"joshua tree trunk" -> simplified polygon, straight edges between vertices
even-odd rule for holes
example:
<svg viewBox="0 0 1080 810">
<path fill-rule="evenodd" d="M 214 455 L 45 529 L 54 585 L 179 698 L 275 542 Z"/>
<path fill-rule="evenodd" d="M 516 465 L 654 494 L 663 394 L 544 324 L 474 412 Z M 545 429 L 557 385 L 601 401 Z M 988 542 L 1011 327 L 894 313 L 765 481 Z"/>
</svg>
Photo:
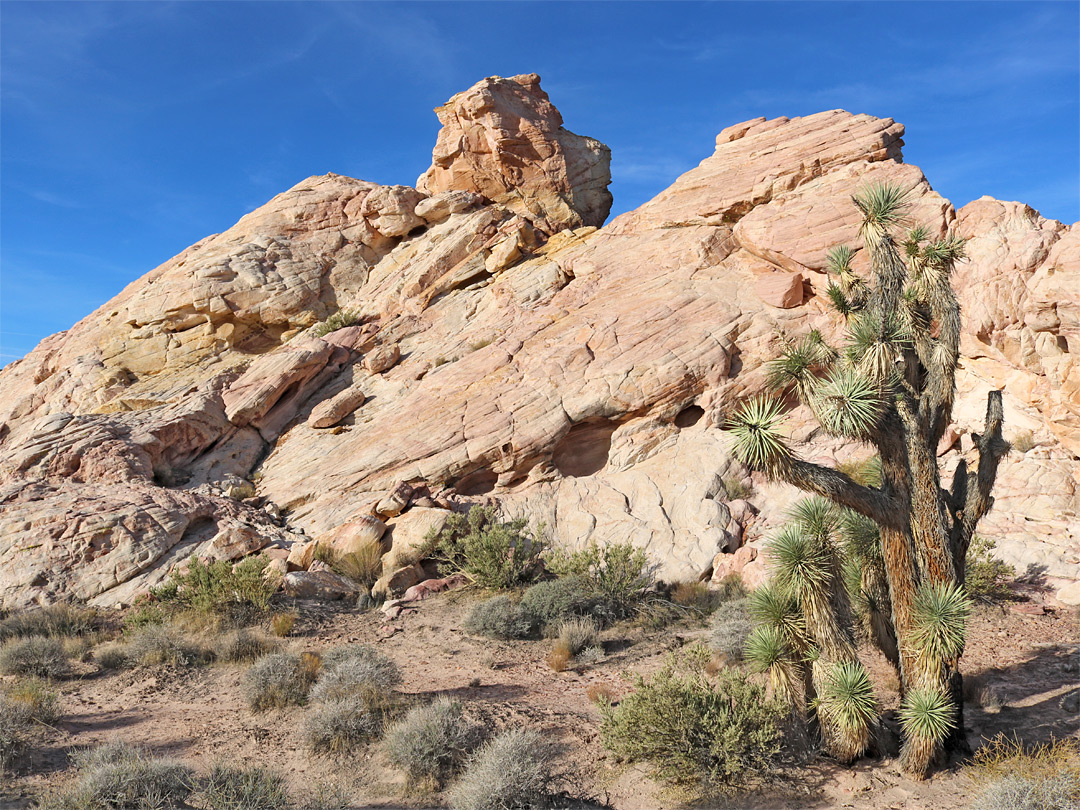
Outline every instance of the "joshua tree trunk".
<svg viewBox="0 0 1080 810">
<path fill-rule="evenodd" d="M 999 461 L 1009 448 L 1002 436 L 1001 391 L 990 391 L 983 433 L 974 437 L 980 460 L 973 472 L 961 461 L 949 490 L 942 489 L 936 450 L 951 417 L 960 335 L 960 309 L 949 281 L 953 263 L 963 257 L 963 241 L 952 237 L 928 242 L 926 230 L 917 227 L 907 234 L 903 259 L 890 231 L 899 222 L 905 196 L 894 186 L 880 185 L 861 190 L 853 199 L 865 217 L 861 232 L 871 263 L 871 277 L 864 281 L 851 270 L 852 250 L 842 247 L 830 253 L 830 268 L 840 281 L 830 286 L 829 297 L 848 322 L 848 345 L 843 353 L 829 347 L 816 333 L 788 347 L 771 365 L 770 381 L 777 390 L 793 389 L 831 434 L 865 442 L 876 448 L 881 464 L 881 486 L 865 486 L 841 471 L 794 458 L 775 429 L 781 418 L 779 399 L 759 399 L 744 406 L 731 420 L 738 455 L 745 463 L 872 520 L 878 526 L 891 624 L 875 633 L 887 655 L 897 656 L 903 693 L 912 697 L 906 706 L 904 765 L 912 774 L 925 775 L 946 746 L 963 746 L 962 680 L 958 669 L 967 605 L 961 592 L 965 556 L 978 520 L 989 510 Z M 896 640 L 896 649 L 889 650 L 890 628 Z"/>
</svg>

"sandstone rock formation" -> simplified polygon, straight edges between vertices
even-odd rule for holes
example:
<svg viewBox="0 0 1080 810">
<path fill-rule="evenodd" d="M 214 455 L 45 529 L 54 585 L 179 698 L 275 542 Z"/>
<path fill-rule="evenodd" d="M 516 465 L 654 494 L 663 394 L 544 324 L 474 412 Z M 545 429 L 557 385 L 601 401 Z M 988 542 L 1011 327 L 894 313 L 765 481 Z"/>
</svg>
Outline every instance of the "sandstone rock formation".
<svg viewBox="0 0 1080 810">
<path fill-rule="evenodd" d="M 763 363 L 777 353 L 781 335 L 817 328 L 835 337 L 840 325 L 823 301 L 825 251 L 835 243 L 859 244 L 851 192 L 865 182 L 890 179 L 911 190 L 911 219 L 968 236 L 970 258 L 954 280 L 967 316 L 953 442 L 940 456 L 947 469 L 957 463 L 981 424 L 987 390 L 1005 388 L 1007 435 L 1024 439 L 1000 470 L 996 507 L 982 526 L 1008 560 L 1062 581 L 1080 579 L 1080 372 L 1080 235 L 1020 204 L 981 199 L 956 212 L 901 155 L 903 127 L 890 120 L 832 110 L 803 118 L 748 121 L 721 132 L 714 153 L 653 200 L 601 228 L 609 207 L 606 146 L 567 133 L 535 76 L 485 80 L 443 106 L 435 163 L 416 188 L 381 186 L 335 175 L 310 178 L 149 273 L 68 331 L 53 336 L 0 373 L 0 599 L 7 606 L 74 596 L 105 604 L 128 601 L 187 555 L 232 557 L 273 546 L 293 574 L 312 574 L 314 545 L 377 530 L 385 550 L 382 590 L 396 594 L 427 574 L 412 563 L 423 534 L 455 509 L 492 501 L 507 515 L 544 523 L 556 544 L 629 541 L 647 549 L 668 578 L 695 578 L 739 565 L 747 578 L 761 578 L 766 555 L 747 550 L 729 565 L 716 554 L 761 547 L 798 492 L 758 480 L 747 504 L 729 485 L 751 480 L 732 456 L 722 424 L 735 401 L 763 387 Z M 835 463 L 869 451 L 819 436 L 807 412 L 796 410 L 789 421 L 793 444 L 806 457 Z M 355 314 L 355 324 L 316 337 L 315 325 L 340 309 Z M 331 577 L 293 576 L 288 588 L 316 594 Z"/>
</svg>

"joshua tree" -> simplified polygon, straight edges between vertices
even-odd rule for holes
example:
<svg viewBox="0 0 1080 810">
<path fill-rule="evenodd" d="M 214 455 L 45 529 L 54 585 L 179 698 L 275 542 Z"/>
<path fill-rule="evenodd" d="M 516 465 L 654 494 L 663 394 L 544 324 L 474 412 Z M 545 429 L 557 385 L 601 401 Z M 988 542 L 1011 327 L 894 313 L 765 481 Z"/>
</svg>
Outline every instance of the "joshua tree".
<svg viewBox="0 0 1080 810">
<path fill-rule="evenodd" d="M 902 225 L 907 201 L 899 186 L 883 183 L 861 188 L 852 199 L 864 217 L 860 231 L 871 269 L 866 280 L 852 270 L 853 251 L 844 245 L 829 252 L 829 270 L 836 278 L 827 291 L 833 307 L 846 319 L 847 344 L 837 351 L 815 331 L 797 341 L 786 340 L 783 353 L 769 364 L 769 382 L 775 393 L 749 400 L 731 418 L 736 454 L 746 465 L 817 495 L 774 544 L 774 587 L 757 599 L 759 618 L 769 618 L 751 641 L 763 661 L 774 653 L 773 683 L 782 690 L 807 689 L 828 746 L 845 758 L 857 756 L 865 742 L 860 730 L 843 743 L 834 729 L 859 725 L 841 721 L 866 715 L 866 691 L 846 628 L 851 606 L 838 585 L 843 577 L 857 585 L 857 606 L 873 639 L 898 668 L 904 698 L 901 715 L 904 737 L 902 761 L 909 773 L 925 776 L 945 747 L 963 746 L 961 680 L 958 668 L 969 604 L 962 590 L 965 556 L 978 521 L 989 509 L 999 461 L 1010 447 L 1003 439 L 1001 391 L 989 394 L 983 434 L 972 435 L 980 458 L 974 471 L 961 462 L 948 489 L 942 488 L 935 450 L 951 418 L 960 340 L 960 308 L 949 280 L 955 262 L 963 258 L 963 240 L 955 236 L 931 240 L 926 228 L 915 226 L 898 245 L 892 231 Z M 871 444 L 880 460 L 879 479 L 872 481 L 795 457 L 777 430 L 792 396 L 806 404 L 829 434 Z"/>
</svg>

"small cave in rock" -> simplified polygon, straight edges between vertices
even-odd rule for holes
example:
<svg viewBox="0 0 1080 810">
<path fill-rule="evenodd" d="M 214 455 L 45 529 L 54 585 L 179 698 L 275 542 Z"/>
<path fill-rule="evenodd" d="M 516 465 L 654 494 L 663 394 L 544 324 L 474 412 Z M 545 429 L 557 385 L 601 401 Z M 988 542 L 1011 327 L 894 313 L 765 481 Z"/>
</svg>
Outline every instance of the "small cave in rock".
<svg viewBox="0 0 1080 810">
<path fill-rule="evenodd" d="M 455 486 L 456 491 L 461 495 L 472 496 L 488 494 L 493 491 L 498 480 L 498 475 L 494 472 L 485 468 L 470 473 L 462 477 Z"/>
<path fill-rule="evenodd" d="M 682 409 L 676 416 L 674 420 L 675 426 L 681 429 L 691 427 L 697 424 L 704 415 L 704 409 L 697 405 L 691 405 Z"/>
<path fill-rule="evenodd" d="M 211 539 L 218 533 L 219 529 L 217 521 L 214 517 L 205 516 L 195 518 L 188 525 L 177 544 L 178 548 L 198 544 Z"/>
<path fill-rule="evenodd" d="M 573 426 L 557 445 L 553 453 L 552 461 L 556 468 L 566 477 L 583 477 L 592 475 L 600 471 L 607 463 L 611 447 L 611 437 L 619 424 L 608 420 L 589 420 Z"/>
</svg>

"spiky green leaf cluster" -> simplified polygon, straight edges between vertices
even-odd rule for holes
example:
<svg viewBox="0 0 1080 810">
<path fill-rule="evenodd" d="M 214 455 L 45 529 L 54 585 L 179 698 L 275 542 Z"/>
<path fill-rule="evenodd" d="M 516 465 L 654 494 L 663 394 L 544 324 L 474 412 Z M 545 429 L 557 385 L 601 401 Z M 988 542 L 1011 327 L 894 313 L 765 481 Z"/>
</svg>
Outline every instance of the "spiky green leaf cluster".
<svg viewBox="0 0 1080 810">
<path fill-rule="evenodd" d="M 965 640 L 966 621 L 973 605 L 958 583 L 943 582 L 939 583 L 924 583 L 913 600 L 911 621 L 912 627 L 911 641 L 922 658 L 935 662 L 949 661 L 961 654 Z"/>
<path fill-rule="evenodd" d="M 805 400 L 816 379 L 816 375 L 829 366 L 835 359 L 837 355 L 836 351 L 826 343 L 818 330 L 813 330 L 797 342 L 789 343 L 777 357 L 767 363 L 767 385 L 774 391 L 783 391 L 793 387 L 800 398 Z"/>
<path fill-rule="evenodd" d="M 955 709 L 947 695 L 938 687 L 923 687 L 910 690 L 905 696 L 901 705 L 900 720 L 905 734 L 940 743 L 956 725 Z"/>
<path fill-rule="evenodd" d="M 877 705 L 871 680 L 864 666 L 857 661 L 835 663 L 829 670 L 818 698 L 819 710 L 828 716 L 829 720 L 848 733 L 865 733 L 877 716 Z"/>
<path fill-rule="evenodd" d="M 755 397 L 742 405 L 729 420 L 728 427 L 736 439 L 733 452 L 741 462 L 752 469 L 769 469 L 789 459 L 790 453 L 778 429 L 783 419 L 782 404 L 772 397 Z"/>
<path fill-rule="evenodd" d="M 823 427 L 834 436 L 863 440 L 868 439 L 883 417 L 886 407 L 886 398 L 880 385 L 854 368 L 841 366 L 833 369 L 815 390 L 815 412 Z"/>
<path fill-rule="evenodd" d="M 774 577 L 780 589 L 801 601 L 827 591 L 834 584 L 829 550 L 820 540 L 804 532 L 798 524 L 789 524 L 775 537 L 770 546 L 770 556 L 772 560 Z"/>
<path fill-rule="evenodd" d="M 863 215 L 863 228 L 889 229 L 902 223 L 909 204 L 909 192 L 897 184 L 886 181 L 869 184 L 859 189 L 851 199 Z"/>
<path fill-rule="evenodd" d="M 840 529 L 840 510 L 829 500 L 820 496 L 800 499 L 790 511 L 790 515 L 797 527 L 804 533 L 816 539 L 821 543 L 831 542 Z"/>
<path fill-rule="evenodd" d="M 883 316 L 871 310 L 851 320 L 848 334 L 847 357 L 851 365 L 873 380 L 886 381 L 892 376 L 903 361 L 903 353 L 913 346 L 910 334 L 906 332 L 900 319 L 891 314 Z"/>
</svg>

